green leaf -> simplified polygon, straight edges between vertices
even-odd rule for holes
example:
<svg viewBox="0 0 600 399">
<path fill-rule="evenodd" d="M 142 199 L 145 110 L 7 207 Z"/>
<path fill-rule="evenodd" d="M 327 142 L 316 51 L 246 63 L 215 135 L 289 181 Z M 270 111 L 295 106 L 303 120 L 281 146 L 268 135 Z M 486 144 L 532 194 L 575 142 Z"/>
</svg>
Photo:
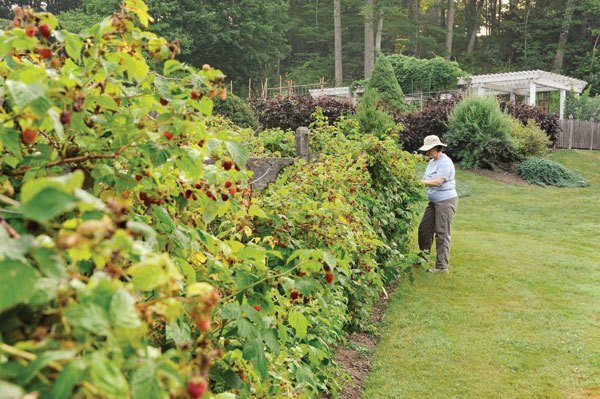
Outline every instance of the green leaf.
<svg viewBox="0 0 600 399">
<path fill-rule="evenodd" d="M 61 372 L 59 376 L 52 386 L 52 390 L 50 392 L 50 399 L 61 399 L 71 397 L 73 389 L 76 385 L 80 383 L 86 373 L 87 367 L 86 363 L 81 358 L 67 364 Z"/>
<path fill-rule="evenodd" d="M 330 253 L 326 251 L 323 251 L 323 259 L 326 263 L 326 264 L 332 268 L 334 268 L 337 264 L 335 257 Z"/>
<path fill-rule="evenodd" d="M 0 124 L 0 140 L 5 147 L 14 155 L 20 160 L 23 160 L 22 154 L 21 139 L 20 135 L 16 130 L 11 128 L 7 128 Z"/>
<path fill-rule="evenodd" d="M 172 73 L 183 69 L 182 63 L 176 60 L 167 60 L 164 65 L 164 69 L 163 72 L 165 76 L 172 74 Z"/>
<path fill-rule="evenodd" d="M 276 357 L 277 355 L 278 357 L 280 348 L 279 347 L 279 341 L 277 335 L 277 330 L 273 329 L 265 329 L 267 330 L 263 330 L 261 335 L 264 340 L 266 344 Z"/>
<path fill-rule="evenodd" d="M 79 35 L 71 33 L 67 31 L 62 31 L 65 37 L 65 48 L 69 57 L 75 60 L 79 60 L 83 45 L 83 39 Z"/>
<path fill-rule="evenodd" d="M 33 256 L 36 262 L 37 262 L 37 266 L 43 275 L 50 277 L 63 278 L 67 276 L 65 265 L 63 259 L 56 253 L 50 249 L 46 248 L 38 248 L 33 251 Z"/>
<path fill-rule="evenodd" d="M 128 273 L 133 277 L 133 282 L 136 289 L 147 291 L 152 290 L 169 281 L 170 276 L 166 266 L 166 260 L 162 257 L 154 257 L 134 265 L 128 269 Z"/>
<path fill-rule="evenodd" d="M 159 399 L 161 396 L 161 387 L 159 383 L 159 379 L 156 373 L 156 363 L 147 360 L 143 366 L 134 372 L 131 382 L 132 393 L 133 399 Z"/>
<path fill-rule="evenodd" d="M 22 108 L 28 105 L 37 99 L 45 95 L 45 87 L 38 83 L 27 84 L 21 81 L 7 80 L 5 83 L 11 96 L 12 96 L 13 100 L 18 107 Z"/>
<path fill-rule="evenodd" d="M 28 264 L 12 260 L 4 260 L 0 262 L 0 313 L 5 310 L 19 303 L 26 301 L 32 294 L 35 283 L 35 270 Z"/>
<path fill-rule="evenodd" d="M 245 342 L 243 349 L 243 354 L 244 358 L 252 363 L 263 379 L 267 377 L 267 362 L 265 354 L 262 340 L 258 338 Z"/>
<path fill-rule="evenodd" d="M 41 190 L 30 200 L 21 204 L 21 210 L 26 218 L 42 223 L 47 222 L 60 215 L 75 208 L 77 203 L 75 197 L 63 191 L 53 187 L 46 187 Z"/>
<path fill-rule="evenodd" d="M 48 363 L 60 360 L 72 359 L 75 355 L 77 351 L 67 350 L 60 350 L 56 351 L 48 351 L 41 354 L 34 360 L 24 369 L 19 374 L 17 378 L 17 382 L 21 385 L 29 384 L 38 372 L 48 365 Z"/>
<path fill-rule="evenodd" d="M 225 141 L 226 147 L 233 161 L 240 167 L 245 167 L 247 163 L 248 159 L 248 152 L 246 148 L 238 142 L 230 141 Z"/>
<path fill-rule="evenodd" d="M 112 299 L 109 310 L 109 315 L 113 326 L 117 328 L 136 328 L 142 325 L 141 324 L 135 306 L 135 300 L 125 289 L 119 288 L 113 296 Z"/>
<path fill-rule="evenodd" d="M 191 330 L 189 324 L 177 322 L 167 323 L 165 330 L 166 339 L 171 340 L 179 347 L 188 346 L 192 343 Z"/>
<path fill-rule="evenodd" d="M 222 310 L 221 311 L 221 315 L 222 319 L 227 320 L 234 320 L 238 319 L 241 315 L 241 311 L 240 306 L 236 303 L 229 303 L 225 305 L 224 305 Z"/>
<path fill-rule="evenodd" d="M 291 326 L 296 330 L 296 334 L 300 340 L 305 336 L 307 332 L 308 322 L 305 316 L 301 313 L 297 311 L 291 311 L 288 317 L 288 321 Z"/>
<path fill-rule="evenodd" d="M 320 286 L 314 279 L 306 278 L 300 278 L 295 281 L 295 286 L 303 295 L 307 296 L 318 290 Z"/>
<path fill-rule="evenodd" d="M 74 304 L 69 306 L 65 311 L 65 315 L 68 321 L 75 327 L 81 328 L 97 335 L 109 335 L 110 329 L 110 325 L 109 318 L 106 311 L 101 307 L 93 302 L 89 304 Z"/>
<path fill-rule="evenodd" d="M 78 170 L 73 173 L 57 177 L 49 178 L 43 178 L 27 181 L 23 186 L 21 192 L 21 202 L 28 202 L 39 192 L 45 188 L 50 187 L 58 189 L 69 194 L 73 193 L 76 188 L 81 188 L 85 178 L 84 173 Z"/>
<path fill-rule="evenodd" d="M 129 389 L 127 381 L 119 368 L 115 364 L 102 353 L 96 352 L 93 356 L 90 369 L 92 381 L 94 386 L 112 398 L 123 398 L 124 399 L 128 397 Z"/>
<path fill-rule="evenodd" d="M 154 215 L 158 220 L 169 228 L 168 233 L 175 229 L 175 224 L 173 220 L 169 214 L 165 209 L 164 207 L 160 207 L 153 204 L 152 208 L 154 212 Z"/>
<path fill-rule="evenodd" d="M 268 218 L 267 214 L 258 206 L 258 205 L 254 204 L 249 208 L 248 213 L 251 216 L 262 218 Z"/>
<path fill-rule="evenodd" d="M 239 335 L 244 338 L 249 339 L 251 339 L 257 337 L 259 332 L 257 328 L 248 320 L 244 318 L 240 318 L 237 323 L 237 327 Z"/>
</svg>

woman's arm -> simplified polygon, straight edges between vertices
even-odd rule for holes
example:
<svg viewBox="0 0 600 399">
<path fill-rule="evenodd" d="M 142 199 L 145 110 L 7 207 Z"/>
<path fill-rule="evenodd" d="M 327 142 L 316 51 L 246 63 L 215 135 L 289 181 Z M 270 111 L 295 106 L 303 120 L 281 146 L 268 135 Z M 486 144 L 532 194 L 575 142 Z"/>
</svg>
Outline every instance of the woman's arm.
<svg viewBox="0 0 600 399">
<path fill-rule="evenodd" d="M 437 178 L 429 180 L 423 179 L 421 181 L 425 186 L 430 187 L 440 187 L 445 181 L 445 179 L 441 177 L 437 177 Z"/>
</svg>

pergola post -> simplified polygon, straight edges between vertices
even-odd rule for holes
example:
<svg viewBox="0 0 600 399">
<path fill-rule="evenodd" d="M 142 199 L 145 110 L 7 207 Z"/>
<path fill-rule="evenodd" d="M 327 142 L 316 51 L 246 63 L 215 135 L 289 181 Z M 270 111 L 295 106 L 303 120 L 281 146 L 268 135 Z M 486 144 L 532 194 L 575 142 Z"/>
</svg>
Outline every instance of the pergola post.
<svg viewBox="0 0 600 399">
<path fill-rule="evenodd" d="M 537 87 L 536 82 L 532 80 L 530 83 L 529 105 L 531 106 L 535 106 L 536 105 Z"/>
<path fill-rule="evenodd" d="M 560 89 L 560 100 L 559 115 L 559 119 L 562 121 L 564 118 L 565 109 L 566 97 L 566 90 L 562 89 L 561 91 Z"/>
<path fill-rule="evenodd" d="M 513 90 L 512 92 L 511 90 L 510 95 L 510 101 L 512 104 L 516 104 L 516 96 Z"/>
</svg>

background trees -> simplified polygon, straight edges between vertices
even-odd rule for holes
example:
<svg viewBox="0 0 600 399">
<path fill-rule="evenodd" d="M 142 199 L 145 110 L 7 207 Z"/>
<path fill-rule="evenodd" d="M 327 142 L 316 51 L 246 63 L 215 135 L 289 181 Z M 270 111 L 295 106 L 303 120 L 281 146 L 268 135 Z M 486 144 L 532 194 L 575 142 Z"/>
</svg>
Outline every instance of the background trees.
<svg viewBox="0 0 600 399">
<path fill-rule="evenodd" d="M 338 69 L 338 80 L 348 83 L 364 77 L 378 53 L 411 55 L 420 58 L 446 57 L 457 62 L 471 73 L 534 69 L 556 70 L 592 82 L 592 94 L 598 92 L 600 66 L 596 59 L 600 33 L 600 0 L 565 1 L 561 0 L 345 0 L 243 0 L 237 1 L 149 0 L 148 4 L 156 22 L 151 28 L 159 34 L 181 40 L 182 59 L 197 66 L 219 60 L 219 65 L 237 87 L 246 84 L 249 78 L 278 80 L 280 75 L 296 83 L 316 83 L 324 76 L 329 84 L 335 83 L 335 37 L 338 32 L 338 67 L 344 65 L 343 75 Z M 12 19 L 11 6 L 16 3 L 41 8 L 44 3 L 49 11 L 61 14 L 60 20 L 71 28 L 79 28 L 113 9 L 118 0 L 17 0 L 0 0 L 0 18 Z"/>
</svg>

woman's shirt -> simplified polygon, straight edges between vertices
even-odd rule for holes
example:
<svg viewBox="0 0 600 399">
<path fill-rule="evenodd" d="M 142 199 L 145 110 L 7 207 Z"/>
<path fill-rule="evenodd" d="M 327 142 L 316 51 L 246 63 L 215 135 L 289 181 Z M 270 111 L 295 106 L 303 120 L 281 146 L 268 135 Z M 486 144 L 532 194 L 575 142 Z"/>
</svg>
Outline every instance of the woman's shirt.
<svg viewBox="0 0 600 399">
<path fill-rule="evenodd" d="M 430 160 L 426 169 L 424 177 L 425 180 L 432 180 L 441 177 L 446 181 L 439 187 L 428 187 L 427 192 L 429 202 L 439 202 L 457 197 L 458 195 L 455 189 L 455 168 L 451 159 L 446 155 L 442 153 L 440 157 L 436 160 Z"/>
</svg>

